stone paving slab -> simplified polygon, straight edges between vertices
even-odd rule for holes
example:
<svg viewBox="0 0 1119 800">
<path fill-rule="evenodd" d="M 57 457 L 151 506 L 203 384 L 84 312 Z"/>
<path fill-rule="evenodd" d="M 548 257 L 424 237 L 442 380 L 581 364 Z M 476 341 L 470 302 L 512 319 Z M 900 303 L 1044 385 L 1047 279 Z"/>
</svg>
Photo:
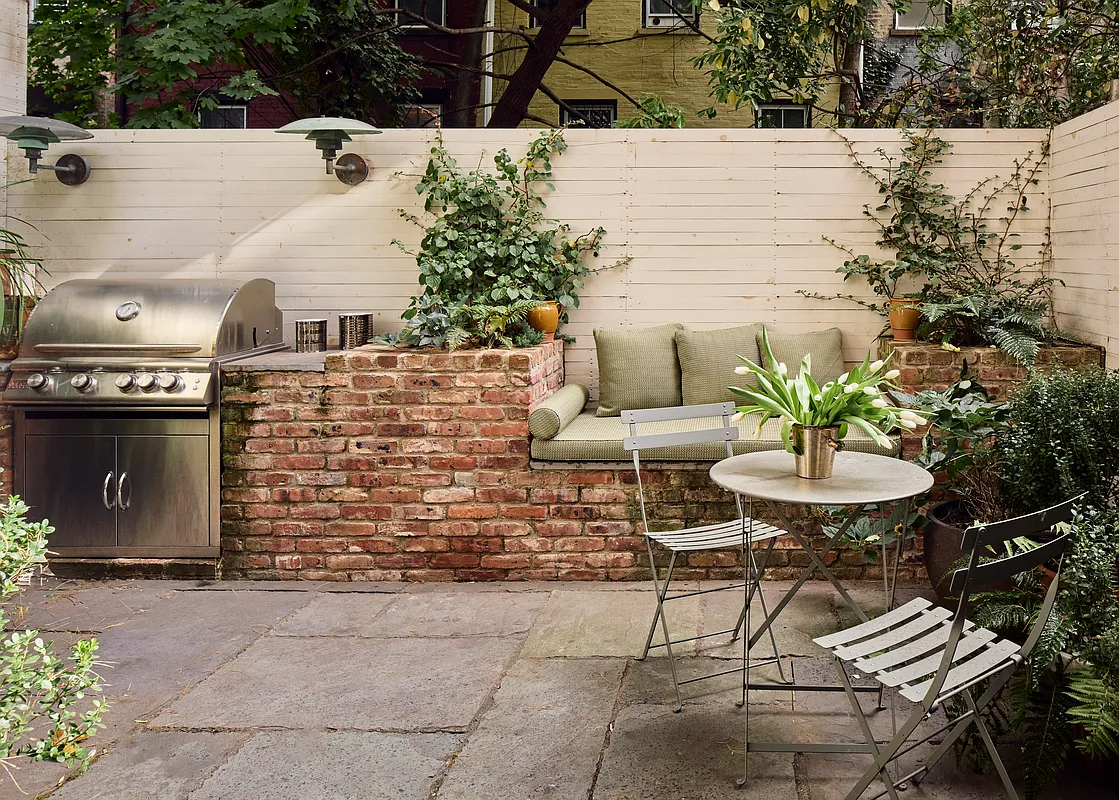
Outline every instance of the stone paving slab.
<svg viewBox="0 0 1119 800">
<path fill-rule="evenodd" d="M 316 593 L 307 604 L 281 623 L 275 630 L 275 635 L 312 637 L 323 636 L 372 636 L 372 621 L 397 598 L 391 594 L 355 594 Z"/>
<path fill-rule="evenodd" d="M 538 616 L 522 652 L 524 658 L 561 657 L 632 657 L 641 653 L 656 607 L 655 595 L 651 591 L 606 593 L 581 590 L 553 592 Z M 673 640 L 698 635 L 701 613 L 699 598 L 693 597 L 669 603 L 666 607 L 670 630 Z M 679 646 L 678 654 L 694 653 L 694 642 Z M 663 647 L 651 651 L 650 656 L 659 657 L 665 652 Z M 655 636 L 654 642 L 664 640 Z"/>
<path fill-rule="evenodd" d="M 249 738 L 248 734 L 232 733 L 186 733 L 178 732 L 141 733 L 131 736 L 126 747 L 112 752 L 96 761 L 85 775 L 64 785 L 55 795 L 64 800 L 184 800 L 196 788 Z"/>
<path fill-rule="evenodd" d="M 658 705 L 676 702 L 668 659 L 648 659 L 641 662 L 633 662 L 627 672 L 621 695 L 621 705 L 647 704 Z M 729 709 L 741 696 L 740 683 L 742 679 L 742 671 L 735 672 L 694 682 L 681 686 L 681 696 L 686 710 L 694 704 L 715 704 Z M 679 680 L 687 680 L 724 671 L 737 666 L 733 661 L 703 657 L 677 659 L 677 672 Z M 760 692 L 753 695 L 753 701 L 764 705 L 781 706 L 792 710 L 791 692 Z M 775 665 L 751 668 L 751 680 L 778 681 L 779 674 Z M 791 665 L 785 664 L 786 668 L 792 676 Z"/>
<path fill-rule="evenodd" d="M 186 800 L 379 800 L 427 800 L 433 784 L 462 738 L 451 734 L 403 734 L 336 732 L 270 732 L 256 735 L 195 791 L 191 792 Z"/>
<path fill-rule="evenodd" d="M 158 716 L 153 723 L 156 728 L 227 729 L 264 728 L 412 731 L 465 729 L 495 689 L 505 667 L 520 646 L 519 640 L 489 639 L 368 639 L 265 637 Z"/>
<path fill-rule="evenodd" d="M 174 594 L 175 587 L 149 581 L 133 582 L 116 583 L 64 582 L 59 584 L 25 589 L 5 607 L 13 628 L 55 632 L 64 631 L 98 633 L 120 624 L 139 612 L 148 610 Z"/>
<path fill-rule="evenodd" d="M 593 795 L 593 800 L 641 800 L 655 798 L 678 800 L 797 800 L 792 754 L 757 754 L 751 756 L 751 780 L 745 788 L 738 788 L 735 781 L 743 775 L 743 712 L 702 706 L 676 714 L 670 706 L 637 705 L 622 709 L 615 722 Z M 755 730 L 764 732 L 778 724 L 775 719 L 753 714 Z"/>
<path fill-rule="evenodd" d="M 527 633 L 540 610 L 548 600 L 548 595 L 540 593 L 476 594 L 461 596 L 452 592 L 408 594 L 398 597 L 385 612 L 372 621 L 365 635 L 384 638 L 397 637 L 513 636 Z"/>
<path fill-rule="evenodd" d="M 550 660 L 520 660 L 509 670 L 490 708 L 452 766 L 439 791 L 439 800 L 510 800 L 514 798 L 587 798 L 613 711 L 624 663 L 616 659 Z"/>
<path fill-rule="evenodd" d="M 833 599 L 836 595 L 830 584 L 820 585 L 813 583 L 801 587 L 796 596 L 796 600 L 784 608 L 772 627 L 778 648 L 784 656 L 816 656 L 825 652 L 812 642 L 813 638 L 839 630 L 840 623 L 834 609 Z M 704 596 L 703 632 L 720 630 L 734 625 L 743 606 L 743 598 L 740 592 L 714 592 Z M 768 607 L 772 611 L 792 585 L 784 582 L 766 582 L 763 586 Z M 750 610 L 751 631 L 756 633 L 765 617 L 760 598 L 755 597 Z M 755 646 L 765 655 L 770 655 L 773 651 L 767 634 Z M 741 652 L 730 654 L 734 658 L 741 658 Z M 708 654 L 718 656 L 717 651 Z"/>
</svg>

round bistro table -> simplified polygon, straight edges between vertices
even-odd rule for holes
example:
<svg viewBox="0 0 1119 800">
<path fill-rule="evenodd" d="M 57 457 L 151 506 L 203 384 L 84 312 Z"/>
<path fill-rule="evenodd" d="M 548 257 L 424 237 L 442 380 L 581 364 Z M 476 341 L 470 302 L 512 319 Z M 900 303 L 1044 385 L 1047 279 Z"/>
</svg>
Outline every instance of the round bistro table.
<svg viewBox="0 0 1119 800">
<path fill-rule="evenodd" d="M 912 498 L 930 489 L 934 482 L 933 475 L 916 465 L 896 458 L 852 452 L 836 453 L 832 478 L 807 479 L 796 476 L 793 455 L 784 451 L 766 451 L 735 456 L 716 463 L 710 470 L 710 477 L 719 486 L 742 497 L 763 502 L 810 558 L 810 564 L 752 635 L 744 636 L 742 701 L 746 708 L 746 757 L 751 752 L 866 752 L 866 746 L 836 743 L 814 743 L 750 742 L 747 690 L 820 691 L 844 691 L 841 686 L 774 683 L 751 684 L 749 678 L 749 651 L 809 578 L 817 571 L 822 572 L 861 621 L 868 621 L 866 613 L 851 597 L 824 560 L 850 527 L 871 505 L 898 504 L 902 506 L 902 529 L 897 541 L 892 583 L 886 582 L 887 608 L 892 606 Z M 790 521 L 780 504 L 804 506 L 837 506 L 850 508 L 850 512 L 820 552 L 815 551 L 805 537 Z M 855 690 L 881 691 L 868 685 Z M 883 574 L 887 573 L 883 543 Z M 746 559 L 746 571 L 752 572 L 750 559 Z M 747 586 L 752 576 L 747 574 Z"/>
</svg>

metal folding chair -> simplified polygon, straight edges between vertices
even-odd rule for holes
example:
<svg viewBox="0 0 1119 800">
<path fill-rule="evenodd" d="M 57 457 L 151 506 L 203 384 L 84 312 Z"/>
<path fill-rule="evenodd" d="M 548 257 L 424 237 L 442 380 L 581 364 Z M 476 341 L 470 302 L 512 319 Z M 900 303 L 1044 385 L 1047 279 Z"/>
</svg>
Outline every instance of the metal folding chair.
<svg viewBox="0 0 1119 800">
<path fill-rule="evenodd" d="M 968 566 L 953 573 L 949 589 L 960 596 L 955 613 L 919 598 L 869 622 L 814 640 L 817 644 L 833 652 L 839 675 L 874 760 L 847 796 L 847 800 L 857 799 L 879 775 L 886 787 L 872 797 L 887 794 L 897 800 L 897 790 L 910 780 L 917 785 L 971 725 L 975 725 L 1011 800 L 1019 799 L 980 713 L 993 700 L 1018 667 L 1026 661 L 1039 638 L 1055 602 L 1063 556 L 1072 533 L 1059 534 L 1033 549 L 995 561 L 981 561 L 987 551 L 1017 537 L 1034 537 L 1072 519 L 1082 495 L 1059 505 L 1006 521 L 969 527 L 963 534 L 963 549 L 969 555 Z M 986 590 L 1050 561 L 1056 561 L 1056 574 L 1048 588 L 1039 613 L 1024 644 L 1002 639 L 965 619 L 971 593 Z M 900 697 L 917 706 L 891 740 L 879 747 L 862 711 L 845 668 L 847 664 L 885 687 L 898 687 Z M 946 731 L 944 738 L 919 768 L 895 781 L 886 769 L 903 755 Z M 961 696 L 967 710 L 918 740 L 907 744 L 908 737 L 951 697 Z M 974 697 L 971 689 L 989 681 L 978 698 Z"/>
<path fill-rule="evenodd" d="M 741 498 L 736 494 L 737 519 L 700 527 L 663 531 L 650 530 L 641 471 L 641 450 L 725 441 L 727 458 L 733 456 L 732 441 L 739 439 L 739 428 L 730 421 L 736 407 L 733 402 L 709 404 L 622 412 L 622 421 L 629 425 L 630 433 L 623 441 L 625 449 L 631 451 L 637 479 L 638 494 L 657 605 L 642 655 L 635 660 L 644 660 L 651 649 L 662 647 L 666 649 L 676 692 L 676 712 L 682 709 L 680 686 L 685 684 L 743 671 L 742 666 L 680 681 L 672 646 L 730 633 L 732 643 L 740 637 L 746 617 L 746 610 L 756 590 L 766 617 L 770 614 L 760 583 L 765 561 L 760 569 L 752 545 L 767 541 L 766 558 L 772 549 L 776 537 L 785 533 L 782 529 L 745 517 Z M 721 591 L 746 589 L 743 608 L 734 627 L 720 631 L 672 640 L 664 607 L 666 602 Z M 743 562 L 750 558 L 752 578 L 743 583 L 669 595 L 669 589 L 677 559 L 681 553 L 732 548 L 741 547 Z M 670 556 L 663 582 L 659 582 L 654 552 L 654 542 L 668 549 Z M 783 683 L 786 679 L 774 635 L 771 628 L 768 633 L 775 657 L 758 662 L 757 666 L 776 663 Z M 703 420 L 721 418 L 721 424 L 716 427 L 703 427 Z M 664 640 L 660 643 L 652 643 L 659 623 Z M 639 435 L 638 425 L 650 425 L 653 431 Z"/>
</svg>

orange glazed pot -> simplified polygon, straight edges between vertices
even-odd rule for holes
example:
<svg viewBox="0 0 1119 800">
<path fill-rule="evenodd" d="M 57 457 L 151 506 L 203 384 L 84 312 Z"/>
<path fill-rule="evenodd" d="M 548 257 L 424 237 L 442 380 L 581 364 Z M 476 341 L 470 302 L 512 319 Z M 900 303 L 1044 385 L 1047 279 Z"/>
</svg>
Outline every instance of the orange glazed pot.
<svg viewBox="0 0 1119 800">
<path fill-rule="evenodd" d="M 890 300 L 888 315 L 894 341 L 914 341 L 921 315 L 921 301 L 904 298 L 895 298 Z"/>
<path fill-rule="evenodd" d="M 530 310 L 527 314 L 526 320 L 530 327 L 544 334 L 544 341 L 553 341 L 555 332 L 558 327 L 560 314 L 560 307 L 557 301 L 547 301 L 546 302 Z"/>
</svg>

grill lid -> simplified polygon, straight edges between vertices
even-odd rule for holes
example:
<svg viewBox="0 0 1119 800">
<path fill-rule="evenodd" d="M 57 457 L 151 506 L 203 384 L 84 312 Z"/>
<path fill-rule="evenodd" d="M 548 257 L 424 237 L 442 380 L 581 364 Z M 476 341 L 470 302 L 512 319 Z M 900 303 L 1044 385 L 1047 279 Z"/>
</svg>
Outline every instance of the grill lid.
<svg viewBox="0 0 1119 800">
<path fill-rule="evenodd" d="M 162 359 L 175 358 L 208 359 L 225 357 L 282 344 L 282 315 L 275 305 L 275 283 L 263 278 L 245 282 L 225 280 L 132 280 L 112 278 L 71 280 L 58 285 L 39 301 L 26 323 L 19 353 L 20 359 L 47 360 L 85 359 L 90 357 L 131 359 L 146 358 Z"/>
</svg>

